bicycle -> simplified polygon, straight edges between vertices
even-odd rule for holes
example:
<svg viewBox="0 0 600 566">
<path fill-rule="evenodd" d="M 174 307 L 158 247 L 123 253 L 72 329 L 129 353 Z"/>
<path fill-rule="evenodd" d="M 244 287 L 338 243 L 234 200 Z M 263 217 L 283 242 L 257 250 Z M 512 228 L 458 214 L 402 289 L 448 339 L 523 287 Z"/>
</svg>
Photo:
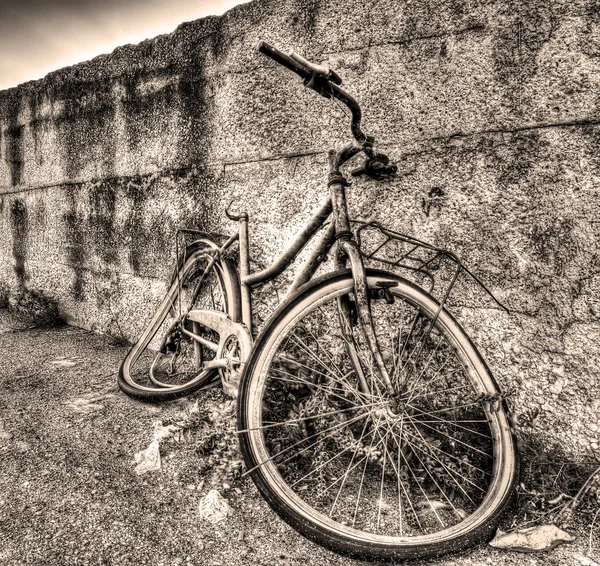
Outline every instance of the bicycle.
<svg viewBox="0 0 600 566">
<path fill-rule="evenodd" d="M 304 85 L 326 98 L 334 98 L 349 107 L 354 144 L 329 152 L 329 196 L 291 245 L 270 267 L 250 272 L 248 213 L 226 214 L 238 224 L 238 232 L 224 241 L 195 230 L 182 231 L 196 240 L 179 257 L 170 288 L 144 332 L 122 363 L 118 384 L 125 393 L 147 400 L 170 399 L 221 382 L 226 393 L 237 398 L 239 440 L 247 472 L 274 511 L 301 534 L 336 552 L 368 559 L 404 559 L 437 555 L 464 549 L 491 536 L 514 494 L 518 473 L 518 458 L 506 404 L 481 355 L 445 305 L 460 272 L 483 284 L 450 252 L 385 228 L 377 222 L 350 221 L 346 201 L 347 178 L 340 169 L 360 153 L 366 161 L 351 174 L 383 182 L 396 174 L 396 166 L 374 148 L 374 139 L 361 130 L 361 107 L 342 87 L 339 75 L 296 54 L 287 55 L 263 42 L 258 50 L 304 79 Z M 292 283 L 287 295 L 254 339 L 252 290 L 280 276 L 319 230 L 319 239 Z M 328 254 L 333 251 L 334 271 L 314 277 Z M 445 286 L 441 300 L 434 298 L 432 287 L 439 278 Z M 235 242 L 239 247 L 239 275 L 232 257 Z M 451 275 L 442 276 L 442 262 L 451 262 Z M 399 268 L 414 274 L 417 282 L 397 273 Z M 371 248 L 366 243 L 368 234 L 375 237 Z"/>
</svg>

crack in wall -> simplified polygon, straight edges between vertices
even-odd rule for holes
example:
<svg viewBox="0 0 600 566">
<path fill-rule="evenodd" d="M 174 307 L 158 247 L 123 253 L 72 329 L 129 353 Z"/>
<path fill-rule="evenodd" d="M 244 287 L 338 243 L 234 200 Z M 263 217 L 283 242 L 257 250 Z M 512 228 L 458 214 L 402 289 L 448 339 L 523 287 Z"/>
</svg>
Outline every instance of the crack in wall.
<svg viewBox="0 0 600 566">
<path fill-rule="evenodd" d="M 474 32 L 481 32 L 486 30 L 485 24 L 479 24 L 452 31 L 433 34 L 428 34 L 420 36 L 409 37 L 404 39 L 391 39 L 375 43 L 369 43 L 356 47 L 332 51 L 324 51 L 321 55 L 335 55 L 354 52 L 379 47 L 383 47 L 391 45 L 409 45 L 413 43 L 421 41 L 445 39 L 459 36 Z"/>
<path fill-rule="evenodd" d="M 226 167 L 236 165 L 251 163 L 257 163 L 281 160 L 282 159 L 290 159 L 311 156 L 325 154 L 328 152 L 324 150 L 313 150 L 315 151 L 296 152 L 262 157 L 250 158 L 233 161 L 222 161 L 222 171 L 225 172 Z"/>
<path fill-rule="evenodd" d="M 250 157 L 232 161 L 219 161 L 199 162 L 180 167 L 170 168 L 164 168 L 158 171 L 150 172 L 137 175 L 119 175 L 95 177 L 88 179 L 59 181 L 55 183 L 43 184 L 35 186 L 23 186 L 15 188 L 8 186 L 0 186 L 0 195 L 8 195 L 55 188 L 78 187 L 89 184 L 118 181 L 123 182 L 156 176 L 168 176 L 195 171 L 199 167 L 204 168 L 217 167 L 224 173 L 228 167 L 252 163 L 270 162 L 285 159 L 292 159 L 327 154 L 327 150 L 316 149 L 298 152 L 277 154 L 260 157 Z M 402 146 L 395 144 L 379 144 L 387 150 L 397 150 L 412 144 L 420 144 L 489 135 L 512 134 L 528 131 L 545 130 L 545 129 L 596 126 L 600 126 L 600 120 L 584 119 L 586 120 L 578 120 L 530 125 L 512 128 L 495 128 L 470 132 L 457 132 L 426 138 L 419 138 Z M 431 150 L 403 153 L 403 157 L 422 155 L 431 153 Z"/>
<path fill-rule="evenodd" d="M 540 124 L 536 124 L 511 128 L 495 128 L 471 132 L 457 132 L 450 134 L 417 140 L 418 141 L 433 141 L 448 140 L 460 138 L 473 137 L 481 135 L 512 134 L 527 131 L 569 127 L 573 127 L 596 126 L 600 125 L 600 120 L 586 119 L 584 120 L 578 120 Z"/>
</svg>

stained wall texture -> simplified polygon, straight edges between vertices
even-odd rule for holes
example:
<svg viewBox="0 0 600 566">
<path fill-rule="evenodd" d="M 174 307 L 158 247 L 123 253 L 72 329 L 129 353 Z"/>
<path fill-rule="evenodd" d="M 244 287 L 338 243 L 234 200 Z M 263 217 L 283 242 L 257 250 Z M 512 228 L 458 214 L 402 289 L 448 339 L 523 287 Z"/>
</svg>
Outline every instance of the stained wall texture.
<svg viewBox="0 0 600 566">
<path fill-rule="evenodd" d="M 217 17 L 182 24 L 174 33 L 133 45 L 0 93 L 0 289 L 6 298 L 33 291 L 57 303 L 62 314 L 74 324 L 133 340 L 164 291 L 174 256 L 174 230 L 188 226 L 229 234 L 235 227 L 222 213 L 229 201 L 251 213 L 252 251 L 261 262 L 271 260 L 324 198 L 327 149 L 349 141 L 348 120 L 340 108 L 304 89 L 297 78 L 260 55 L 254 47 L 263 39 L 285 50 L 293 49 L 340 72 L 348 89 L 363 104 L 364 126 L 399 165 L 399 178 L 385 186 L 357 180 L 349 190 L 353 216 L 378 217 L 391 227 L 448 247 L 464 259 L 512 311 L 510 316 L 488 302 L 456 309 L 506 391 L 524 429 L 529 425 L 572 453 L 588 457 L 600 443 L 600 268 L 598 259 L 600 222 L 600 3 L 590 1 L 314 0 L 257 0 Z"/>
</svg>

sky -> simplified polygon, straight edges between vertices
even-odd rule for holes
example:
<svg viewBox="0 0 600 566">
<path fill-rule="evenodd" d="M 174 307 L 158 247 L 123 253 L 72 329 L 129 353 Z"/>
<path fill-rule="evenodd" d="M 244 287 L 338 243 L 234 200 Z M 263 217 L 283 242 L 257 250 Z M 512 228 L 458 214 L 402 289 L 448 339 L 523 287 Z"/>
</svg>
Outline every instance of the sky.
<svg viewBox="0 0 600 566">
<path fill-rule="evenodd" d="M 211 15 L 220 15 L 243 0 L 0 0 L 0 90 L 8 88 L 29 80 L 40 78 L 53 70 L 87 60 L 104 53 L 108 53 L 118 46 L 130 43 L 138 43 L 142 40 L 173 31 L 180 23 Z"/>
</svg>

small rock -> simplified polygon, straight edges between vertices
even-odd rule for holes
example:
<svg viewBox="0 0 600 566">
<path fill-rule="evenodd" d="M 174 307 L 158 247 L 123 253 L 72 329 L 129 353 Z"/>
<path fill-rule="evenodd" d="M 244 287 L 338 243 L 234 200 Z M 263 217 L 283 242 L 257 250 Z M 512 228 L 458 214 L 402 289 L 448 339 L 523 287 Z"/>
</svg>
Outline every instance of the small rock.
<svg viewBox="0 0 600 566">
<path fill-rule="evenodd" d="M 148 448 L 135 454 L 135 461 L 137 464 L 135 470 L 138 475 L 153 471 L 160 470 L 161 468 L 159 441 L 155 440 L 148 446 Z"/>
<path fill-rule="evenodd" d="M 71 360 L 65 359 L 56 359 L 48 363 L 61 367 L 72 367 L 76 365 L 76 362 Z"/>
<path fill-rule="evenodd" d="M 0 440 L 10 440 L 14 437 L 13 436 L 12 434 L 6 431 L 5 432 L 4 424 L 1 420 L 0 422 Z"/>
<path fill-rule="evenodd" d="M 549 550 L 563 543 L 575 541 L 575 537 L 564 531 L 554 525 L 541 525 L 523 529 L 519 529 L 508 533 L 499 530 L 494 538 L 489 544 L 494 548 L 524 552 L 541 552 Z"/>
<path fill-rule="evenodd" d="M 83 414 L 104 409 L 104 404 L 96 403 L 91 400 L 82 397 L 69 400 L 65 404 L 74 412 Z"/>
<path fill-rule="evenodd" d="M 225 519 L 231 512 L 228 502 L 218 491 L 213 489 L 199 501 L 199 509 L 200 517 L 214 524 L 215 524 Z"/>
</svg>

